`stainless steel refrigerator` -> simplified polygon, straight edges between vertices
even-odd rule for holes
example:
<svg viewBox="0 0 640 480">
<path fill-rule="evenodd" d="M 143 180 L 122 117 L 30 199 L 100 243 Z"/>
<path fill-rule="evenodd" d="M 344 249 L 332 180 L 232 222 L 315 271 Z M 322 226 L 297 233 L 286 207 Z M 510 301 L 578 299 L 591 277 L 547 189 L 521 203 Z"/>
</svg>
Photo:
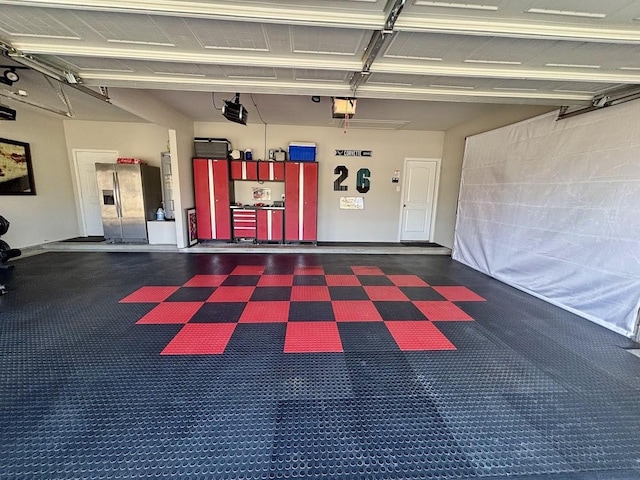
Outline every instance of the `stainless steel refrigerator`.
<svg viewBox="0 0 640 480">
<path fill-rule="evenodd" d="M 146 221 L 155 219 L 156 212 L 162 203 L 160 168 L 135 164 L 114 164 L 96 163 L 96 169 L 97 181 L 100 197 L 102 219 L 105 239 L 112 242 L 147 242 L 148 238 Z"/>
</svg>

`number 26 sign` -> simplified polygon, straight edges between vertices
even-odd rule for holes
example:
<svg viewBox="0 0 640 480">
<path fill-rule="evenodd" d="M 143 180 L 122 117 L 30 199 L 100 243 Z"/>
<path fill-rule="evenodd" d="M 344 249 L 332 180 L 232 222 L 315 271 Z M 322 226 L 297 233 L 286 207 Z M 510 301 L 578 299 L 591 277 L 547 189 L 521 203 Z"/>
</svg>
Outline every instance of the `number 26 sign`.
<svg viewBox="0 0 640 480">
<path fill-rule="evenodd" d="M 370 178 L 371 174 L 369 168 L 362 168 L 357 171 L 356 178 L 356 190 L 360 193 L 367 193 L 370 189 Z M 349 171 L 347 167 L 343 165 L 335 166 L 334 174 L 339 175 L 334 182 L 334 191 L 348 191 L 348 186 L 342 184 L 349 177 Z"/>
</svg>

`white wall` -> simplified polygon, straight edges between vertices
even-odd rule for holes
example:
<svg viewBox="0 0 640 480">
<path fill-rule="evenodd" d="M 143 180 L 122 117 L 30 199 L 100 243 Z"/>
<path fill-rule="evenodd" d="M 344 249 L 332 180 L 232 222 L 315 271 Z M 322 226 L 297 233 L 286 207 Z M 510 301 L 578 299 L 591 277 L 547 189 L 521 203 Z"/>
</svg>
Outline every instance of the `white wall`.
<svg viewBox="0 0 640 480">
<path fill-rule="evenodd" d="M 264 125 L 241 126 L 230 122 L 220 123 L 195 122 L 194 127 L 195 137 L 220 137 L 230 139 L 233 148 L 252 149 L 254 159 L 264 158 L 266 149 L 282 147 L 286 150 L 290 142 L 311 142 L 316 144 L 319 171 L 318 241 L 353 241 L 394 242 L 398 241 L 401 195 L 390 181 L 395 169 L 402 172 L 405 157 L 441 158 L 444 138 L 444 132 L 395 131 L 353 129 L 346 132 L 337 127 L 310 127 L 275 125 L 266 126 L 266 142 Z M 339 196 L 363 196 L 365 205 L 365 210 L 339 210 Z M 369 168 L 371 188 L 367 194 L 361 194 L 356 191 L 356 174 L 359 168 Z M 337 176 L 333 172 L 337 165 L 345 165 L 349 170 L 349 178 L 342 184 L 348 187 L 347 192 L 337 192 L 332 189 Z M 334 149 L 373 150 L 373 157 L 335 157 Z M 458 184 L 441 184 L 439 189 L 458 189 Z"/>
<path fill-rule="evenodd" d="M 37 195 L 0 196 L 0 214 L 12 223 L 9 232 L 1 238 L 14 248 L 21 248 L 78 236 L 79 232 L 62 118 L 56 116 L 37 113 L 25 107 L 18 109 L 17 120 L 0 122 L 0 137 L 30 143 L 36 190 Z"/>
<path fill-rule="evenodd" d="M 637 206 L 640 190 L 640 103 L 636 101 L 556 122 L 555 112 L 520 123 L 468 138 L 464 161 L 453 258 L 488 274 L 626 335 L 633 336 L 640 308 L 640 216 Z"/>
<path fill-rule="evenodd" d="M 104 122 L 72 120 L 64 120 L 64 129 L 69 158 L 73 160 L 72 149 L 118 150 L 120 157 L 131 157 L 145 160 L 150 165 L 160 167 L 160 153 L 166 151 L 168 147 L 168 137 L 167 128 L 148 123 Z"/>
</svg>

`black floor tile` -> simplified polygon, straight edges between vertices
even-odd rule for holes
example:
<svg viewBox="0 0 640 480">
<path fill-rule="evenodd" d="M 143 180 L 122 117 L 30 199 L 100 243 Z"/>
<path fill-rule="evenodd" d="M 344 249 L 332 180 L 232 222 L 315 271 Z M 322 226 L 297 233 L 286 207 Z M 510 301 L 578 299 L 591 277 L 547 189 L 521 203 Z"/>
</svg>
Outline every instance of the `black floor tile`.
<svg viewBox="0 0 640 480">
<path fill-rule="evenodd" d="M 334 321 L 335 319 L 331 302 L 317 301 L 290 302 L 289 321 Z"/>
<path fill-rule="evenodd" d="M 214 302 L 212 303 L 205 303 L 190 320 L 189 323 L 233 323 L 238 321 L 245 307 L 245 303 L 239 302 Z"/>
</svg>

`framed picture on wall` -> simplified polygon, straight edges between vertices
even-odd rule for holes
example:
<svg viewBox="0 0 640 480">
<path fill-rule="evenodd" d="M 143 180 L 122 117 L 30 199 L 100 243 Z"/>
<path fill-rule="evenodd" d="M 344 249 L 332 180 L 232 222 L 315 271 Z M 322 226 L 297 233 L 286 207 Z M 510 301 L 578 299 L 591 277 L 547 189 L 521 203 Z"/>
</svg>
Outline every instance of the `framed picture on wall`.
<svg viewBox="0 0 640 480">
<path fill-rule="evenodd" d="M 197 229 L 196 214 L 196 208 L 190 208 L 186 209 L 187 229 L 188 236 L 187 234 L 188 245 L 192 246 L 198 243 Z"/>
<path fill-rule="evenodd" d="M 35 195 L 36 193 L 29 144 L 22 142 L 0 138 L 0 195 Z"/>
</svg>

